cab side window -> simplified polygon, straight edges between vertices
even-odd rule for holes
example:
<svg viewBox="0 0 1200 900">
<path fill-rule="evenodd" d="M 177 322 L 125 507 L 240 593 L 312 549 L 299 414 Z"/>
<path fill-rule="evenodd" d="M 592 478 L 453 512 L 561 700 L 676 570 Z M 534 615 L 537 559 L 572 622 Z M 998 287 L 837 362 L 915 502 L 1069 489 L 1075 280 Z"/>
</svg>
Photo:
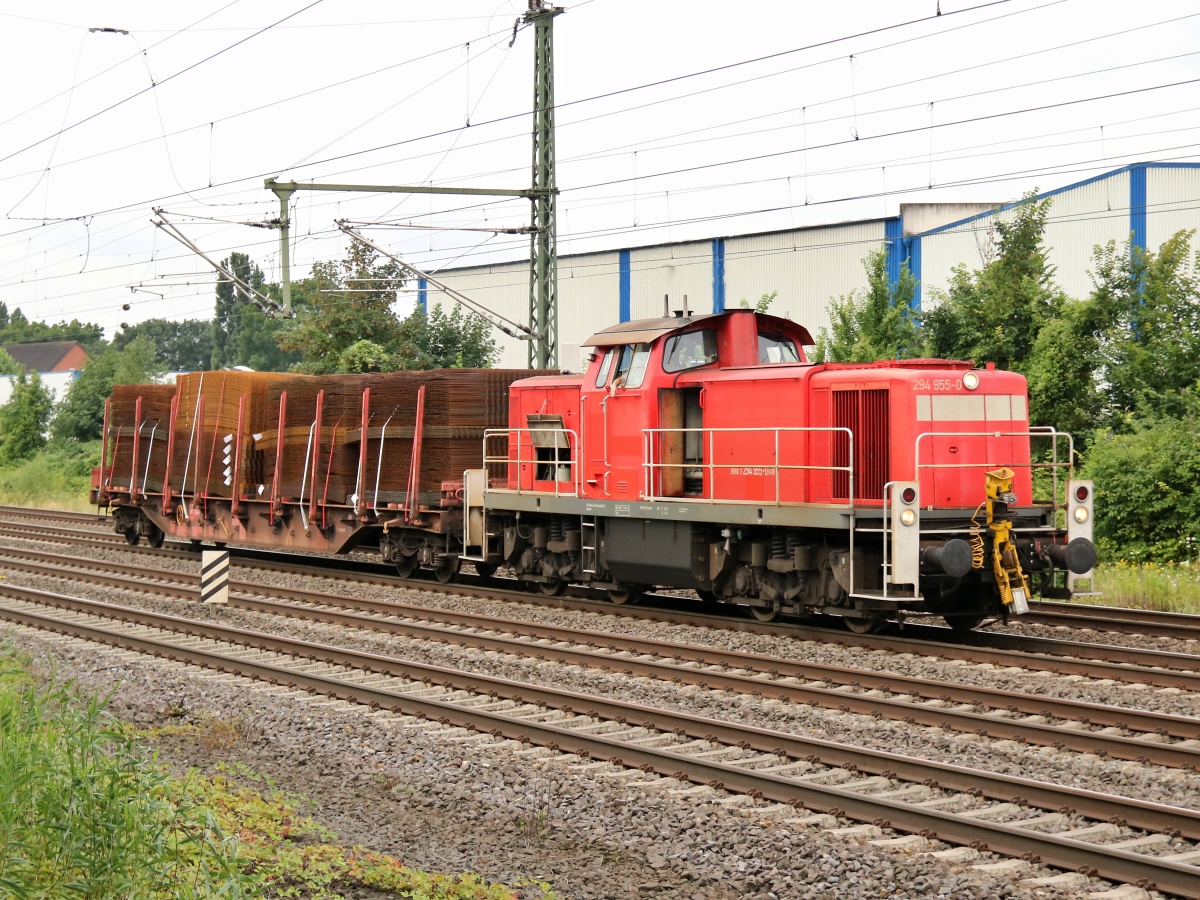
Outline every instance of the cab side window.
<svg viewBox="0 0 1200 900">
<path fill-rule="evenodd" d="M 614 387 L 618 384 L 628 388 L 636 388 L 641 386 L 649 360 L 650 350 L 650 344 L 638 344 L 621 347 L 613 381 Z"/>
<path fill-rule="evenodd" d="M 758 336 L 758 344 L 760 364 L 795 363 L 801 362 L 801 358 L 795 343 L 790 339 L 780 335 L 760 332 Z"/>
<path fill-rule="evenodd" d="M 666 341 L 663 358 L 663 370 L 668 373 L 679 372 L 687 369 L 710 364 L 717 361 L 717 343 L 715 333 L 711 328 L 674 335 Z"/>
<path fill-rule="evenodd" d="M 612 365 L 613 358 L 617 355 L 617 351 L 609 349 L 604 351 L 604 356 L 598 371 L 595 383 L 595 387 L 602 388 L 606 385 Z"/>
</svg>

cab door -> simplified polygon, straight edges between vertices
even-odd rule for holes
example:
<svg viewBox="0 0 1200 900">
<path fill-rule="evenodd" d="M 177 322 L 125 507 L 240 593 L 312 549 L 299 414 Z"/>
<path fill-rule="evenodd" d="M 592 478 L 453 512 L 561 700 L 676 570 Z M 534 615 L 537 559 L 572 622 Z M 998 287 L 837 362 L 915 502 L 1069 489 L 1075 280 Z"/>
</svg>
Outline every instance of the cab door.
<svg viewBox="0 0 1200 900">
<path fill-rule="evenodd" d="M 581 413 L 584 425 L 583 482 L 583 496 L 601 498 L 606 496 L 606 478 L 609 468 L 608 461 L 607 404 L 614 360 L 620 352 L 620 347 L 599 348 L 603 355 L 593 376 L 589 370 L 581 390 Z"/>
</svg>

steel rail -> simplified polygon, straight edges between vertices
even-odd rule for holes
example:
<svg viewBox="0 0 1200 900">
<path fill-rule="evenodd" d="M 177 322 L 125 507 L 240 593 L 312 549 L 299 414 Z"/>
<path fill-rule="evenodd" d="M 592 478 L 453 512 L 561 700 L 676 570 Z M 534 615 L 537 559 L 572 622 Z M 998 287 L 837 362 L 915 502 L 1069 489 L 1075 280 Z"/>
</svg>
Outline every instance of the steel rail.
<svg viewBox="0 0 1200 900">
<path fill-rule="evenodd" d="M 476 584 L 441 584 L 429 579 L 409 579 L 408 583 L 451 595 L 489 598 L 627 617 L 832 643 L 836 646 L 865 648 L 1016 666 L 1054 672 L 1059 675 L 1083 675 L 1090 678 L 1103 677 L 1126 682 L 1136 680 L 1151 686 L 1200 691 L 1200 655 L 1099 643 L 1071 641 L 996 632 L 974 632 L 965 636 L 954 634 L 946 627 L 907 624 L 904 635 L 853 635 L 836 628 L 822 628 L 809 625 L 765 623 L 680 609 L 629 608 L 601 601 L 568 597 L 545 597 L 516 590 Z M 380 576 L 361 573 L 363 561 L 329 558 L 319 566 L 292 562 L 298 555 L 251 551 L 233 552 L 236 560 L 267 559 L 256 566 L 329 578 L 333 569 L 352 572 L 355 581 L 395 586 L 404 583 L 393 575 Z M 145 551 L 149 553 L 188 553 L 182 550 Z M 586 596 L 587 591 L 576 588 L 571 593 Z M 957 643 L 945 642 L 951 636 Z"/>
<path fill-rule="evenodd" d="M 1189 640 L 1200 640 L 1200 616 L 1141 609 L 1043 601 L 1032 604 L 1031 611 L 1016 622 L 1036 623 L 1093 630 L 1107 630 L 1120 633 L 1129 632 Z M 313 566 L 314 570 L 363 571 L 363 567 L 388 573 L 381 578 L 381 582 L 396 583 L 396 576 L 391 574 L 391 567 L 383 563 L 339 557 L 323 557 L 320 566 Z M 0 507 L 0 517 L 7 514 L 33 518 L 42 516 L 83 523 L 108 524 L 112 520 L 87 514 L 14 507 Z M 51 526 L 36 530 L 48 535 L 55 533 L 84 542 L 123 545 L 122 537 Z M 248 559 L 257 556 L 284 564 L 288 558 L 306 558 L 301 554 L 246 548 L 228 548 Z M 577 586 L 572 592 L 584 599 L 594 592 L 589 589 Z M 6 523 L 0 518 L 0 533 L 12 533 L 16 537 L 26 536 L 5 528 Z M 1022 640 L 1025 636 L 1009 634 L 1005 638 Z M 906 626 L 910 629 L 928 627 L 914 623 Z M 994 632 L 978 632 L 992 635 L 1003 634 Z M 945 630 L 937 628 L 940 635 Z"/>
<path fill-rule="evenodd" d="M 646 746 L 481 709 L 467 709 L 448 703 L 191 647 L 183 647 L 57 617 L 0 607 L 0 616 L 13 621 L 145 653 L 183 660 L 239 675 L 466 728 L 644 770 L 913 833 L 937 835 L 942 840 L 1042 862 L 1055 867 L 1090 872 L 1115 881 L 1141 884 L 1189 898 L 1200 898 L 1196 867 L 1113 848 L 838 788 Z M 821 762 L 862 771 L 885 767 L 888 776 L 939 784 L 959 781 L 972 792 L 1019 799 L 1023 803 L 1071 808 L 1082 815 L 1105 820 L 1115 816 L 1133 825 L 1140 818 L 1153 831 L 1200 837 L 1200 813 L 952 766 L 946 766 L 745 726 L 384 657 L 150 613 L 105 606 L 91 601 L 1 586 L 0 594 L 28 599 L 37 596 L 63 598 L 110 619 L 117 613 L 140 625 L 176 631 L 418 681 L 437 682 L 473 693 L 490 692 L 520 703 L 546 704 L 569 712 L 578 705 L 587 717 L 629 721 L 629 717 L 654 716 L 646 727 L 700 736 L 706 741 Z"/>
<path fill-rule="evenodd" d="M 61 510 L 55 510 L 9 505 L 0 505 L 0 516 L 4 516 L 85 522 L 111 522 L 111 517 L 103 513 L 89 513 Z"/>
<path fill-rule="evenodd" d="M 598 632 L 525 623 L 316 592 L 232 580 L 230 606 L 258 612 L 471 647 L 575 665 L 749 695 L 769 695 L 778 700 L 985 736 L 1172 767 L 1200 770 L 1200 745 L 1180 746 L 1074 729 L 958 709 L 924 706 L 901 699 L 843 692 L 838 689 L 781 682 L 779 677 L 828 680 L 869 691 L 912 694 L 946 702 L 983 705 L 1002 710 L 1197 740 L 1200 736 L 1200 719 L 1059 699 L 849 668 L 806 663 L 733 651 L 703 650 L 676 643 L 636 638 L 618 638 Z M 38 551 L 17 551 L 46 565 L 9 560 L 0 561 L 0 567 L 63 578 L 68 567 L 98 568 L 132 578 L 153 578 L 146 586 L 160 593 L 163 579 L 190 586 L 167 592 L 178 599 L 197 599 L 199 578 L 195 575 L 96 561 L 82 561 Z M 297 602 L 365 611 L 373 615 L 408 616 L 450 625 L 508 631 L 532 638 L 604 647 L 602 650 L 539 646 L 515 637 L 470 634 L 439 627 L 296 606 L 270 599 L 254 599 L 273 595 Z M 749 670 L 752 674 L 694 669 L 678 665 L 683 660 Z M 621 651 L 675 659 L 643 660 L 613 656 Z M 102 576 L 109 587 L 136 587 L 125 579 Z"/>
<path fill-rule="evenodd" d="M 1133 633 L 1187 640 L 1200 640 L 1200 616 L 1194 615 L 1112 607 L 1088 607 L 1071 604 L 1035 604 L 1031 605 L 1030 612 L 1017 619 L 1017 624 L 1034 623 L 1054 626 L 1127 633 Z"/>
<path fill-rule="evenodd" d="M 574 640 L 639 653 L 656 653 L 739 669 L 748 666 L 776 676 L 823 680 L 870 690 L 881 690 L 955 703 L 980 703 L 980 687 L 937 682 L 896 674 L 796 661 L 717 648 L 619 635 L 612 632 L 576 629 L 454 611 L 305 590 L 233 580 L 229 587 L 253 595 L 271 594 L 314 604 L 338 605 L 480 628 L 507 630 L 553 640 Z M 986 689 L 995 698 L 994 708 L 1032 715 L 1042 715 L 1189 739 L 1197 738 L 1192 718 L 1067 700 L 1021 692 Z M 196 587 L 170 589 L 162 580 L 198 587 L 199 575 L 69 557 L 37 551 L 7 551 L 46 562 L 51 566 L 96 566 L 125 575 L 121 578 L 90 571 L 87 580 L 117 588 L 139 587 L 129 578 L 148 577 L 156 580 L 143 585 L 160 594 L 183 600 L 195 599 Z M 1080 663 L 1081 669 L 1066 674 L 1086 673 L 1089 678 L 1102 676 L 1135 683 L 1157 682 L 1165 673 L 1127 666 L 1107 666 L 1094 661 Z M 63 578 L 61 569 L 0 558 L 0 567 Z M 1041 658 L 1024 661 L 1018 656 L 1005 657 L 1005 663 L 1045 671 L 1047 661 Z M 478 589 L 454 593 L 477 596 Z M 1056 672 L 1062 661 L 1051 660 Z M 499 595 L 511 600 L 513 594 L 505 592 Z M 526 600 L 527 594 L 517 594 L 517 599 Z M 1195 678 L 1196 688 L 1200 688 L 1200 677 Z M 1177 680 L 1171 672 L 1171 687 Z"/>
</svg>

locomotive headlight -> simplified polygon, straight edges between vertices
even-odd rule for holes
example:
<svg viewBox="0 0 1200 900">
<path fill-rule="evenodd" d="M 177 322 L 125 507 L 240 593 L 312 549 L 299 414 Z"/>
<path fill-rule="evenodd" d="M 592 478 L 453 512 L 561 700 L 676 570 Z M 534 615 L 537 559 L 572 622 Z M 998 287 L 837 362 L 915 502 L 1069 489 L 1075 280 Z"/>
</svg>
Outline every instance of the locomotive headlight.
<svg viewBox="0 0 1200 900">
<path fill-rule="evenodd" d="M 1076 522 L 1083 524 L 1087 522 L 1089 517 L 1089 511 L 1087 507 L 1083 506 L 1079 506 L 1075 508 L 1073 515 Z"/>
<path fill-rule="evenodd" d="M 963 375 L 963 385 L 969 390 L 975 390 L 979 385 L 979 377 L 977 373 L 973 371 L 969 371 Z"/>
<path fill-rule="evenodd" d="M 899 516 L 901 523 L 906 526 L 912 526 L 916 521 L 916 512 L 912 509 L 904 509 L 900 512 Z"/>
</svg>

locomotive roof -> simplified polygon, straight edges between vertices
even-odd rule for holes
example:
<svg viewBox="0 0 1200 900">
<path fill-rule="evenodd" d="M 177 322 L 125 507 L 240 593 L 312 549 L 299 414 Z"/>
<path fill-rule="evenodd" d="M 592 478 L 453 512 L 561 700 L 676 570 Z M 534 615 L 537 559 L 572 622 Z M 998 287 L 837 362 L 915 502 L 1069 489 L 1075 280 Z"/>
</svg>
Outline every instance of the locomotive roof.
<svg viewBox="0 0 1200 900">
<path fill-rule="evenodd" d="M 661 336 L 686 327 L 695 322 L 718 315 L 710 313 L 687 316 L 677 316 L 635 320 L 617 324 L 596 333 L 583 342 L 581 346 L 608 346 L 651 342 Z"/>
<path fill-rule="evenodd" d="M 737 314 L 751 313 L 762 319 L 770 319 L 777 318 L 750 310 L 739 309 L 716 313 L 709 313 L 635 320 L 617 324 L 594 334 L 580 345 L 600 347 L 651 342 L 662 336 L 687 327 L 699 321 Z M 809 346 L 814 342 L 806 329 L 791 322 L 787 323 L 800 329 L 802 343 Z"/>
</svg>

